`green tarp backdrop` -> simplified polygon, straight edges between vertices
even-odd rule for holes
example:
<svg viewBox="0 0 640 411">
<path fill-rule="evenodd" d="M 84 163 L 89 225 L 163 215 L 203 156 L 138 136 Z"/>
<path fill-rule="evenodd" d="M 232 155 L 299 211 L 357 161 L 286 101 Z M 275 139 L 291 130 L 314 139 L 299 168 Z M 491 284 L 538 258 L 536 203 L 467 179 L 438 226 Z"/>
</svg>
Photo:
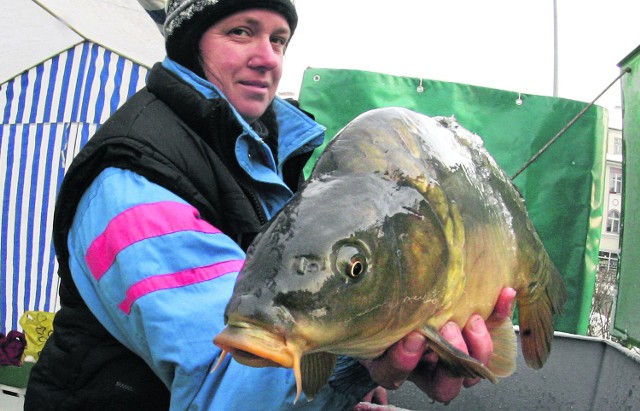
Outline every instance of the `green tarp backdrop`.
<svg viewBox="0 0 640 411">
<path fill-rule="evenodd" d="M 627 343 L 640 346 L 640 276 L 640 247 L 637 240 L 640 235 L 640 121 L 639 117 L 640 109 L 640 46 L 620 63 L 621 70 L 629 69 L 632 71 L 622 77 L 623 113 L 623 140 L 624 144 L 623 159 L 623 195 L 621 248 L 619 270 L 619 283 L 614 326 L 612 334 Z"/>
<path fill-rule="evenodd" d="M 487 148 L 508 175 L 512 176 L 536 153 L 574 118 L 588 104 L 566 99 L 530 95 L 463 84 L 388 75 L 379 73 L 351 70 L 310 68 L 305 71 L 299 97 L 301 107 L 315 115 L 317 121 L 327 127 L 327 139 L 333 137 L 341 128 L 358 115 L 373 108 L 393 106 L 401 106 L 432 116 L 454 116 L 462 126 L 482 137 Z M 597 265 L 602 215 L 604 164 L 604 144 L 607 127 L 607 113 L 602 107 L 593 106 L 534 162 L 514 180 L 526 201 L 530 216 L 553 260 L 562 274 L 569 291 L 569 298 L 562 317 L 556 322 L 556 330 L 585 335 L 587 331 Z"/>
</svg>

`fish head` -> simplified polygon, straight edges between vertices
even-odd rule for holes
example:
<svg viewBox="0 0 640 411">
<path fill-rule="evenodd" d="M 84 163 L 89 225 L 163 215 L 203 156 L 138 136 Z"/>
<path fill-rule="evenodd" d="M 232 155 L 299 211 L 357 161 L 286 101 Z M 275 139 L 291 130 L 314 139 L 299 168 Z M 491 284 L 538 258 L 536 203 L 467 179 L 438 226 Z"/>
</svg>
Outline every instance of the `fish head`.
<svg viewBox="0 0 640 411">
<path fill-rule="evenodd" d="M 368 174 L 350 174 L 346 176 L 330 176 L 313 180 L 280 212 L 256 238 L 248 250 L 245 264 L 239 274 L 233 294 L 225 313 L 226 329 L 216 337 L 215 343 L 245 365 L 294 367 L 303 354 L 315 352 L 326 352 L 363 358 L 375 357 L 415 327 L 422 318 L 417 307 L 436 306 L 439 290 L 446 286 L 445 274 L 448 263 L 448 249 L 442 224 L 421 192 L 395 178 Z"/>
</svg>

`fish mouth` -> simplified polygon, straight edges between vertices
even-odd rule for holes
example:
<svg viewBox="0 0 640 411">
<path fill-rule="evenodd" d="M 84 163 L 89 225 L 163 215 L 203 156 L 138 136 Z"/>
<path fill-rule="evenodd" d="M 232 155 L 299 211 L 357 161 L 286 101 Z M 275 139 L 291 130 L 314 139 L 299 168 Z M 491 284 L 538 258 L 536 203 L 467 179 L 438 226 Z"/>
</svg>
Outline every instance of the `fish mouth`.
<svg viewBox="0 0 640 411">
<path fill-rule="evenodd" d="M 289 368 L 293 367 L 295 352 L 288 347 L 285 338 L 261 328 L 259 328 L 248 324 L 240 326 L 228 326 L 219 334 L 214 339 L 214 343 L 225 352 L 231 354 L 236 361 L 244 365 L 255 367 L 264 367 L 273 366 Z"/>
<path fill-rule="evenodd" d="M 281 363 L 273 361 L 247 351 L 237 348 L 229 347 L 227 350 L 230 355 L 238 362 L 244 365 L 255 367 L 279 367 L 283 366 Z"/>
<path fill-rule="evenodd" d="M 214 370 L 218 367 L 227 354 L 231 355 L 238 363 L 253 367 L 277 367 L 292 368 L 296 381 L 297 393 L 294 403 L 298 400 L 302 392 L 301 359 L 303 351 L 300 345 L 288 340 L 282 336 L 267 330 L 248 323 L 242 323 L 228 326 L 214 338 L 214 342 L 222 351 Z"/>
</svg>

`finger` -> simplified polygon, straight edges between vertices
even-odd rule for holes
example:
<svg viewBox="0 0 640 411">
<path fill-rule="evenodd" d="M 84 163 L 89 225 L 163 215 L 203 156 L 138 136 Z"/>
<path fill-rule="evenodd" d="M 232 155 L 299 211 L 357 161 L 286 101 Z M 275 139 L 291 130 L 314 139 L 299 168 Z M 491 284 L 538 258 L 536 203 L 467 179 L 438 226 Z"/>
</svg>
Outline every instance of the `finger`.
<svg viewBox="0 0 640 411">
<path fill-rule="evenodd" d="M 451 321 L 450 321 L 444 325 L 440 331 L 441 336 L 445 339 L 451 344 L 455 347 L 467 354 L 469 354 L 468 348 L 463 336 L 462 332 L 457 324 Z"/>
<path fill-rule="evenodd" d="M 422 357 L 421 362 L 425 366 L 430 369 L 434 369 L 437 365 L 438 361 L 438 356 L 427 344 L 427 348 L 424 353 Z"/>
<path fill-rule="evenodd" d="M 462 334 L 468 350 L 468 354 L 476 359 L 486 366 L 489 361 L 493 352 L 493 341 L 484 321 L 480 315 L 472 315 L 463 329 Z"/>
<path fill-rule="evenodd" d="M 381 358 L 371 361 L 366 362 L 365 365 L 368 369 L 371 377 L 374 382 L 383 387 L 389 389 L 398 389 L 418 364 L 426 347 L 426 341 L 425 337 L 418 333 L 412 332 L 395 344 L 390 347 Z"/>
<path fill-rule="evenodd" d="M 469 355 L 473 357 L 485 365 L 487 365 L 493 353 L 493 341 L 484 321 L 481 316 L 477 315 L 471 316 L 462 332 L 465 341 L 468 349 Z M 468 378 L 464 380 L 463 385 L 468 388 L 476 384 L 480 381 L 480 378 Z"/>
<path fill-rule="evenodd" d="M 369 402 L 369 404 L 372 400 L 375 389 L 365 395 L 361 400 L 361 402 Z"/>
<path fill-rule="evenodd" d="M 432 377 L 425 385 L 421 386 L 416 383 L 432 400 L 447 404 L 460 394 L 463 384 L 463 378 L 451 377 L 446 369 L 442 367 L 437 367 L 433 373 Z"/>
<path fill-rule="evenodd" d="M 388 405 L 388 394 L 387 390 L 380 386 L 378 387 L 372 391 L 373 394 L 371 399 L 370 400 L 371 403 L 381 405 Z"/>
<path fill-rule="evenodd" d="M 361 402 L 366 402 L 379 405 L 388 405 L 388 395 L 387 390 L 382 387 L 378 386 L 362 398 Z"/>
<path fill-rule="evenodd" d="M 516 295 L 516 290 L 512 288 L 503 288 L 499 296 L 493 311 L 491 315 L 487 320 L 488 323 L 499 323 L 503 321 L 508 318 L 511 318 L 512 313 Z"/>
<path fill-rule="evenodd" d="M 412 332 L 403 338 L 394 348 L 389 354 L 388 358 L 392 363 L 392 368 L 396 370 L 399 374 L 403 374 L 405 379 L 413 370 L 417 365 L 421 358 L 426 348 L 427 342 L 424 336 L 416 332 Z"/>
<path fill-rule="evenodd" d="M 370 391 L 363 397 L 362 398 L 361 402 L 369 402 L 373 404 L 375 404 L 375 400 L 374 398 L 378 389 L 384 390 L 385 392 L 387 391 L 383 388 L 381 387 L 377 387 Z"/>
<path fill-rule="evenodd" d="M 458 395 L 462 387 L 463 382 L 463 378 L 453 377 L 449 374 L 447 370 L 442 364 L 438 364 L 435 368 L 429 368 L 429 363 L 422 362 L 411 376 L 411 380 L 432 399 L 439 402 L 448 403 Z M 468 352 L 461 330 L 455 323 L 449 322 L 440 330 L 440 334 L 450 343 L 457 348 L 466 353 Z"/>
</svg>

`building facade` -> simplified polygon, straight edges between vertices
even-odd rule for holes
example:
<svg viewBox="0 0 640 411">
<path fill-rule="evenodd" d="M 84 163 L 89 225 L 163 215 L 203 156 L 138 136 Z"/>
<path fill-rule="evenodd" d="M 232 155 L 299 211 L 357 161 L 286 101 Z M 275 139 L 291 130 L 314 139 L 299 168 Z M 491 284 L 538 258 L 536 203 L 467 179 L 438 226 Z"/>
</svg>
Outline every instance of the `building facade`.
<svg viewBox="0 0 640 411">
<path fill-rule="evenodd" d="M 607 146 L 605 178 L 605 201 L 603 209 L 603 218 L 602 233 L 599 254 L 600 269 L 608 270 L 617 268 L 620 246 L 621 213 L 622 199 L 622 131 L 617 129 L 609 129 L 607 139 Z"/>
</svg>

